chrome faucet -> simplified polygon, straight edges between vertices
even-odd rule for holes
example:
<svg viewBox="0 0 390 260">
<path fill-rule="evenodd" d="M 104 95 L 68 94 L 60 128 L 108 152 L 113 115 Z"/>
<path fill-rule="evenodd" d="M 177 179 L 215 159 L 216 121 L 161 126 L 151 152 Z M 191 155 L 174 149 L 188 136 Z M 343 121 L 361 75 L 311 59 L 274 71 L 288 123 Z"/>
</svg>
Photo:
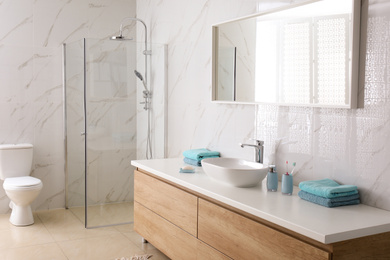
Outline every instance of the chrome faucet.
<svg viewBox="0 0 390 260">
<path fill-rule="evenodd" d="M 265 141 L 255 140 L 256 144 L 244 144 L 240 143 L 240 145 L 242 148 L 246 146 L 253 147 L 254 147 L 255 151 L 255 153 L 254 158 L 255 162 L 259 163 L 263 163 L 264 142 Z"/>
</svg>

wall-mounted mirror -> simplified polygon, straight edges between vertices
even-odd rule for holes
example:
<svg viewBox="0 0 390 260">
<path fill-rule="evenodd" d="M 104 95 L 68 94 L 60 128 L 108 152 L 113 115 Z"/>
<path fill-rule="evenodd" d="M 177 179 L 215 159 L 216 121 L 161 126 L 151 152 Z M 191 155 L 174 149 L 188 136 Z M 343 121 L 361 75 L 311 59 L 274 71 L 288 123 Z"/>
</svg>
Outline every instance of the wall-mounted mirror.
<svg viewBox="0 0 390 260">
<path fill-rule="evenodd" d="M 361 0 L 318 0 L 298 4 L 226 22 L 213 26 L 213 85 L 212 101 L 224 102 L 255 103 L 270 103 L 286 105 L 350 108 L 355 108 L 357 104 L 360 28 L 360 12 Z"/>
</svg>

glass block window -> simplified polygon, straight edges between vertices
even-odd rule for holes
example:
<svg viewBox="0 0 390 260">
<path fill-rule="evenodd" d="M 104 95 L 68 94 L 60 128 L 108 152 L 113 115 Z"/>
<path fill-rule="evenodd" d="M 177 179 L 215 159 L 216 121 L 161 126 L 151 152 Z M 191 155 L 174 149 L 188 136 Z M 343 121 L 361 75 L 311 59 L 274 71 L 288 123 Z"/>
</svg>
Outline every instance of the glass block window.
<svg viewBox="0 0 390 260">
<path fill-rule="evenodd" d="M 304 19 L 297 20 L 295 19 L 284 19 L 280 21 L 277 30 L 281 37 L 273 39 L 268 39 L 268 45 L 273 44 L 280 52 L 280 62 L 277 74 L 267 72 L 268 77 L 275 78 L 274 82 L 279 84 L 278 98 L 281 103 L 302 104 L 340 105 L 349 103 L 349 69 L 350 60 L 349 31 L 350 23 L 348 15 L 334 15 L 330 16 Z M 266 47 L 263 52 L 271 53 L 271 48 Z M 268 67 L 274 67 L 269 62 L 265 62 Z M 267 55 L 261 54 L 262 59 Z M 267 77 L 262 75 L 263 80 Z M 272 23 L 277 24 L 276 20 Z"/>
<path fill-rule="evenodd" d="M 306 103 L 311 103 L 312 66 L 312 43 L 311 22 L 306 20 L 307 21 L 295 21 L 284 24 L 282 32 L 282 44 L 281 49 L 282 53 L 281 78 L 282 76 L 281 101 L 285 103 L 294 103 L 299 104 Z"/>
<path fill-rule="evenodd" d="M 314 91 L 315 103 L 328 104 L 345 104 L 349 95 L 347 85 L 348 87 L 349 64 L 348 31 L 349 21 L 348 16 L 333 16 L 331 17 L 319 18 L 314 22 L 315 30 L 314 41 L 316 46 L 315 61 L 315 74 Z"/>
<path fill-rule="evenodd" d="M 351 52 L 349 44 L 350 30 L 350 19 L 348 14 L 335 15 L 301 19 L 291 18 L 283 18 L 279 20 L 257 21 L 256 76 L 256 102 L 278 102 L 284 104 L 303 104 L 334 105 L 349 104 L 349 87 Z"/>
</svg>

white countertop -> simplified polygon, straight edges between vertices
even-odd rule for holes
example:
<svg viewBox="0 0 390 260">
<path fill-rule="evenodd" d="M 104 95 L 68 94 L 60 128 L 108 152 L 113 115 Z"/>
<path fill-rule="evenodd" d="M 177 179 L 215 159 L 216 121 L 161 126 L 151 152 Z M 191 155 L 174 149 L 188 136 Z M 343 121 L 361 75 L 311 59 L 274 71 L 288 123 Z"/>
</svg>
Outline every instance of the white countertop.
<svg viewBox="0 0 390 260">
<path fill-rule="evenodd" d="M 132 161 L 132 165 L 142 169 L 162 178 L 236 208 L 323 243 L 327 244 L 390 231 L 390 212 L 361 204 L 357 205 L 331 208 L 324 207 L 301 199 L 297 196 L 298 187 L 294 187 L 294 191 L 292 196 L 286 196 L 281 194 L 279 185 L 278 192 L 267 192 L 265 186 L 261 182 L 258 186 L 251 188 L 240 188 L 232 187 L 222 184 L 211 179 L 204 173 L 202 167 L 196 167 L 196 173 L 179 173 L 179 169 L 186 165 L 181 158 L 169 159 L 141 160 Z"/>
</svg>

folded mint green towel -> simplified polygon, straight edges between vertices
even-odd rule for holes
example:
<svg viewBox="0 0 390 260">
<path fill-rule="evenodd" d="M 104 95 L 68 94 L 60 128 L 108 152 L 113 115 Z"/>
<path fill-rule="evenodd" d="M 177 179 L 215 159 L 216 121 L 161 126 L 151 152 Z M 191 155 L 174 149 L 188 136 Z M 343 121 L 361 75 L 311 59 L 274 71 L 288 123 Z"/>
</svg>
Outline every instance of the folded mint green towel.
<svg viewBox="0 0 390 260">
<path fill-rule="evenodd" d="M 203 148 L 199 149 L 197 149 L 187 150 L 183 152 L 183 156 L 190 159 L 199 161 L 205 158 L 214 157 L 219 157 L 220 155 L 220 153 L 216 151 L 211 151 L 207 149 Z"/>
<path fill-rule="evenodd" d="M 201 161 L 195 160 L 188 158 L 185 157 L 183 160 L 186 164 L 188 164 L 196 166 L 202 166 L 201 163 Z"/>
<path fill-rule="evenodd" d="M 321 197 L 328 198 L 335 198 L 345 196 L 353 195 L 358 193 L 357 186 L 351 185 L 341 185 L 334 181 L 330 179 L 321 179 L 323 180 L 305 181 L 299 183 L 299 188 L 304 191 Z"/>
<path fill-rule="evenodd" d="M 298 196 L 303 199 L 307 201 L 331 208 L 334 207 L 350 205 L 355 205 L 360 203 L 360 197 L 358 193 L 353 195 L 346 196 L 334 198 L 330 199 L 318 196 L 315 195 L 302 190 L 298 192 Z"/>
</svg>

